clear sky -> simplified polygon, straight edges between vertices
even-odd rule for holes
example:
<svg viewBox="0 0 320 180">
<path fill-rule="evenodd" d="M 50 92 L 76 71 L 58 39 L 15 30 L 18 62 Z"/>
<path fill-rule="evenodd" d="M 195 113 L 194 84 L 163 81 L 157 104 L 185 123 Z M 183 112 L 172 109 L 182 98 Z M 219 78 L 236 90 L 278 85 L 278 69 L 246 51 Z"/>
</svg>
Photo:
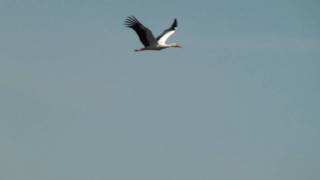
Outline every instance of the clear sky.
<svg viewBox="0 0 320 180">
<path fill-rule="evenodd" d="M 169 0 L 156 1 L 146 0 L 68 0 L 0 0 L 0 180 L 235 180 L 320 180 L 320 2 L 316 0 L 200 0 L 195 1 Z M 168 49 L 158 52 L 146 52 L 136 53 L 132 50 L 142 47 L 135 33 L 123 26 L 123 21 L 127 15 L 134 15 L 157 34 L 170 25 L 175 17 L 179 20 L 178 30 L 169 41 L 181 43 L 182 49 Z"/>
</svg>

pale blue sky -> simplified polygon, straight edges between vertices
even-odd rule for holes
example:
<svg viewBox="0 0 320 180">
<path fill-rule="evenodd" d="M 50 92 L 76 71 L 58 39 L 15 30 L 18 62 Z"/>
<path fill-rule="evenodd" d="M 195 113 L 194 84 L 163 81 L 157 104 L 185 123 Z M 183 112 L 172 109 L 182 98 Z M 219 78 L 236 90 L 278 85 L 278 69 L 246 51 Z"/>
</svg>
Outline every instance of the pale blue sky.
<svg viewBox="0 0 320 180">
<path fill-rule="evenodd" d="M 227 1 L 209 0 L 188 1 L 168 0 L 159 1 L 141 0 L 124 1 L 118 0 L 53 0 L 0 0 L 0 180 L 191 180 L 320 180 L 320 129 L 320 3 L 316 0 L 231 0 Z M 178 31 L 169 41 L 181 43 L 183 49 L 168 49 L 158 52 L 136 53 L 132 50 L 142 47 L 134 32 L 123 27 L 123 19 L 129 15 L 134 15 L 157 34 L 169 26 L 175 16 L 179 22 Z"/>
</svg>

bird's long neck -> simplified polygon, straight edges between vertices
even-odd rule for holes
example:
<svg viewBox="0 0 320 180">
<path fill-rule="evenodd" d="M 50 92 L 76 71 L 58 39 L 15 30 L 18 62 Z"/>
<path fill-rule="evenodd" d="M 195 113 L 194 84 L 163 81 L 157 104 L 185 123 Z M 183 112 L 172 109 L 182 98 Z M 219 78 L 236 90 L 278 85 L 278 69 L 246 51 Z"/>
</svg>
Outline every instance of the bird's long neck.
<svg viewBox="0 0 320 180">
<path fill-rule="evenodd" d="M 172 43 L 170 44 L 166 44 L 165 48 L 166 47 L 170 47 L 177 48 L 181 48 L 181 46 L 176 43 Z"/>
<path fill-rule="evenodd" d="M 176 47 L 177 45 L 177 43 L 169 43 L 171 44 L 166 44 L 160 45 L 163 47 Z"/>
</svg>

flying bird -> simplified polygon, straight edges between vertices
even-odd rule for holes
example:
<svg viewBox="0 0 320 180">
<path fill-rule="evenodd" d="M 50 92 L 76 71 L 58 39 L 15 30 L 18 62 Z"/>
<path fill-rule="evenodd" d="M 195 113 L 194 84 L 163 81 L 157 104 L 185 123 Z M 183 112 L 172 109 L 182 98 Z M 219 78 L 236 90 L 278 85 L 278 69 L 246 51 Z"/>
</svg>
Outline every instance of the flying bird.
<svg viewBox="0 0 320 180">
<path fill-rule="evenodd" d="M 131 28 L 136 32 L 141 42 L 144 46 L 143 48 L 139 49 L 135 49 L 136 53 L 137 51 L 152 50 L 161 50 L 163 49 L 172 47 L 177 48 L 181 48 L 181 46 L 176 43 L 172 43 L 168 44 L 166 42 L 169 37 L 175 33 L 178 23 L 177 24 L 177 19 L 175 19 L 170 27 L 162 32 L 158 37 L 154 37 L 152 31 L 150 30 L 141 23 L 134 16 L 130 16 L 125 19 L 125 23 L 124 23 L 126 27 Z"/>
</svg>

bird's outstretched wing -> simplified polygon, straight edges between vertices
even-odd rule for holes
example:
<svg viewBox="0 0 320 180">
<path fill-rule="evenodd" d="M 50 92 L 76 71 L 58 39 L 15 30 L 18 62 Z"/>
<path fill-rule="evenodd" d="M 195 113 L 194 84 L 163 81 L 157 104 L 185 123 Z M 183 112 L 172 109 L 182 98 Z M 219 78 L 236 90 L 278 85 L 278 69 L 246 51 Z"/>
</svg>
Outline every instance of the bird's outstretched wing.
<svg viewBox="0 0 320 180">
<path fill-rule="evenodd" d="M 151 31 L 142 24 L 133 16 L 130 16 L 126 18 L 125 23 L 124 23 L 126 27 L 131 28 L 136 32 L 140 40 L 145 47 L 149 46 L 156 43 L 156 40 Z"/>
<path fill-rule="evenodd" d="M 167 29 L 162 32 L 156 39 L 159 44 L 165 44 L 167 40 L 171 35 L 175 33 L 178 23 L 176 18 L 175 18 L 171 26 L 169 26 L 171 27 Z"/>
</svg>

